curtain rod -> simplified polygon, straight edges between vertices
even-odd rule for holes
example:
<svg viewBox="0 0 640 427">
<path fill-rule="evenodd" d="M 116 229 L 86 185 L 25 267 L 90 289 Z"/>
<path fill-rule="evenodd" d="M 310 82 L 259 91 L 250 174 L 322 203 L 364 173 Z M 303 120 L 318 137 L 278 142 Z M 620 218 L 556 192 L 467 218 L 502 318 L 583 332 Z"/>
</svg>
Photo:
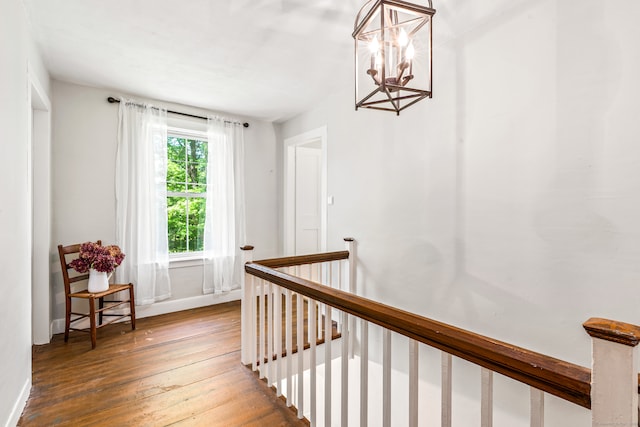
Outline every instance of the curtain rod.
<svg viewBox="0 0 640 427">
<path fill-rule="evenodd" d="M 187 113 L 180 112 L 169 110 L 166 111 L 169 113 L 195 118 L 207 120 L 207 117 L 203 116 L 195 115 Z M 110 96 L 110 97 L 106 98 L 109 103 L 119 103 L 122 101 L 121 100 Z M 249 123 L 245 122 L 244 123 L 228 121 L 225 121 L 225 123 L 242 124 L 244 128 L 249 128 Z M 137 104 L 135 105 L 141 106 L 141 104 Z"/>
</svg>

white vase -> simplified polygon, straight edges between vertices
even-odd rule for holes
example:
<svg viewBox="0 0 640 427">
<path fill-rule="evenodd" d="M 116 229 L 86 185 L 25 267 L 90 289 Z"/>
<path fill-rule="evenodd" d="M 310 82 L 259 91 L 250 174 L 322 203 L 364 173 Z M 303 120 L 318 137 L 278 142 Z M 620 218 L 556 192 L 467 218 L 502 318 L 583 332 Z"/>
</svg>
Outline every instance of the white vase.
<svg viewBox="0 0 640 427">
<path fill-rule="evenodd" d="M 91 293 L 103 292 L 109 289 L 109 279 L 110 275 L 105 272 L 100 272 L 91 268 L 89 271 L 88 290 Z"/>
</svg>

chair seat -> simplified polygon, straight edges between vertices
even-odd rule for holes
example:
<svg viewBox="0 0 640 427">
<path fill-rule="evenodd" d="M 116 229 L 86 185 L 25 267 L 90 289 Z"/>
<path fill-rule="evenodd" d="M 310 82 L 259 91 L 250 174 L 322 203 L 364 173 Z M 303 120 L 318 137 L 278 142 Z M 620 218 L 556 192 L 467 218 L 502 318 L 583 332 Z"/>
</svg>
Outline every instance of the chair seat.
<svg viewBox="0 0 640 427">
<path fill-rule="evenodd" d="M 85 289 L 81 291 L 70 293 L 70 297 L 81 298 L 98 298 L 110 295 L 117 292 L 124 291 L 129 289 L 129 284 L 110 284 L 108 289 L 104 291 L 92 293 Z"/>
</svg>

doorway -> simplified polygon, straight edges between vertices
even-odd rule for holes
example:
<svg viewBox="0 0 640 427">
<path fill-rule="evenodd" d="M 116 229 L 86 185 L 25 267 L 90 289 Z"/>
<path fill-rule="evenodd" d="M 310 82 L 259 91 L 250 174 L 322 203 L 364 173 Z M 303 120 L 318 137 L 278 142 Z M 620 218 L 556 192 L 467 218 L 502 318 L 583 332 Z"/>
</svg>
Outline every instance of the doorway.
<svg viewBox="0 0 640 427">
<path fill-rule="evenodd" d="M 285 170 L 284 183 L 284 233 L 285 253 L 289 255 L 296 255 L 314 253 L 326 251 L 327 203 L 327 194 L 326 127 L 322 127 L 285 140 L 284 159 Z"/>
</svg>

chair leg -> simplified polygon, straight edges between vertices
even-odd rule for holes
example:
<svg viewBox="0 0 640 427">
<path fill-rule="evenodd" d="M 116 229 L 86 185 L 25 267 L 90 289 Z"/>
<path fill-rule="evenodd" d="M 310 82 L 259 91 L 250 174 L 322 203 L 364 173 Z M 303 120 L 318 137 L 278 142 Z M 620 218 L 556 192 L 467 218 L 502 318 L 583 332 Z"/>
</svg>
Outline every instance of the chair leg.
<svg viewBox="0 0 640 427">
<path fill-rule="evenodd" d="M 95 349 L 96 345 L 96 324 L 95 299 L 90 297 L 89 301 L 90 305 L 89 310 L 90 308 L 90 331 L 91 337 L 92 349 Z"/>
<path fill-rule="evenodd" d="M 70 297 L 66 297 L 66 304 L 65 325 L 64 342 L 68 342 L 70 328 L 71 306 L 71 299 Z"/>
<path fill-rule="evenodd" d="M 101 325 L 102 325 L 103 321 L 103 314 L 102 310 L 104 307 L 104 298 L 102 297 L 98 299 L 99 303 L 99 308 L 100 310 L 98 316 L 99 316 L 99 320 L 98 324 Z"/>
<path fill-rule="evenodd" d="M 135 330 L 136 328 L 135 306 L 134 293 L 133 284 L 129 283 L 129 291 L 130 313 L 132 330 Z"/>
</svg>

